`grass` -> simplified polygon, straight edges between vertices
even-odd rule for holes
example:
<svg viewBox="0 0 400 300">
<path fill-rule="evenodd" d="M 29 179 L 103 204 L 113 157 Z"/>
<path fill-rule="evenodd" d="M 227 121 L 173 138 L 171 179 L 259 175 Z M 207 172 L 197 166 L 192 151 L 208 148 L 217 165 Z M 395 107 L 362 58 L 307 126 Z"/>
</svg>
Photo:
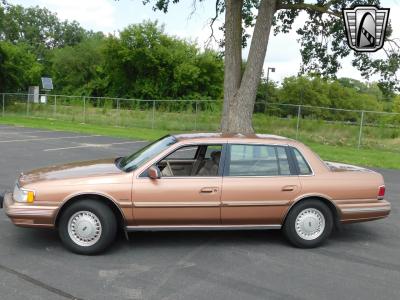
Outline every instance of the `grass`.
<svg viewBox="0 0 400 300">
<path fill-rule="evenodd" d="M 218 130 L 220 117 L 220 107 L 216 105 L 212 107 L 199 107 L 197 112 L 191 107 L 156 107 L 153 115 L 152 106 L 118 109 L 112 108 L 87 106 L 85 110 L 80 106 L 72 105 L 58 105 L 55 113 L 53 105 L 45 105 L 31 104 L 29 111 L 29 116 L 47 119 L 52 118 L 58 121 L 67 121 L 75 123 L 84 123 L 109 126 L 130 127 L 136 130 L 153 128 L 162 129 L 169 132 L 200 131 L 212 132 Z M 299 139 L 305 142 L 314 142 L 321 144 L 336 146 L 357 147 L 360 128 L 360 117 L 358 113 L 354 112 L 343 113 L 339 111 L 328 112 L 324 111 L 312 111 L 303 109 L 304 114 L 297 125 L 297 109 L 293 107 L 275 109 L 270 108 L 267 115 L 263 113 L 254 114 L 253 122 L 256 131 L 262 133 L 271 133 Z M 397 121 L 378 114 L 365 113 L 364 125 L 362 133 L 362 148 L 399 152 L 400 146 L 400 132 L 399 127 L 394 127 Z M 26 112 L 25 105 L 15 104 L 6 108 L 6 116 L 24 116 Z M 345 123 L 344 120 L 352 120 L 353 123 Z M 295 132 L 299 124 L 299 133 Z M 281 118 L 284 114 L 287 118 Z"/>
<path fill-rule="evenodd" d="M 325 145 L 313 143 L 304 143 L 306 144 L 317 153 L 318 153 L 323 160 L 330 161 L 340 162 L 362 166 L 367 167 L 379 168 L 386 169 L 400 169 L 400 153 L 388 151 L 372 149 L 356 149 L 353 147 L 339 146 L 335 146 Z"/>
<path fill-rule="evenodd" d="M 17 126 L 21 126 L 33 128 L 54 130 L 57 131 L 62 131 L 83 133 L 97 135 L 135 139 L 147 140 L 151 141 L 172 132 L 166 130 L 139 128 L 126 128 L 107 125 L 87 124 L 68 121 L 62 121 L 49 119 L 33 118 L 20 117 L 16 116 L 8 117 L 9 116 L 0 118 L 0 124 L 5 124 Z"/>
<path fill-rule="evenodd" d="M 165 130 L 136 127 L 117 127 L 112 125 L 98 124 L 85 124 L 74 121 L 68 121 L 38 118 L 29 118 L 18 116 L 5 116 L 0 119 L 0 124 L 4 124 L 44 129 L 66 131 L 125 138 L 131 139 L 154 140 L 169 133 L 177 133 L 190 130 L 186 129 L 180 130 L 175 130 L 169 129 Z M 317 135 L 308 134 L 304 130 L 299 139 L 309 146 L 325 160 L 342 162 L 347 163 L 370 167 L 393 169 L 400 169 L 400 153 L 383 149 L 374 149 L 370 148 L 357 150 L 354 145 L 340 144 L 332 145 L 324 143 L 325 138 L 318 139 Z M 274 130 L 273 133 L 291 136 L 295 135 L 295 130 L 290 131 L 283 126 L 277 126 L 277 130 Z M 339 129 L 341 127 L 336 127 L 335 132 L 329 133 L 339 136 L 347 132 Z"/>
</svg>

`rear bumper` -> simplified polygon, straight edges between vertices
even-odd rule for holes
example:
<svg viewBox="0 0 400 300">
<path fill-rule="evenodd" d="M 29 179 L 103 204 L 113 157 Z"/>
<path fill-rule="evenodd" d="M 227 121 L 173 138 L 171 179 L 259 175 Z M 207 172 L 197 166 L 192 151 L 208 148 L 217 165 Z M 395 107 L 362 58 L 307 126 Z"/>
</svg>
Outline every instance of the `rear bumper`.
<svg viewBox="0 0 400 300">
<path fill-rule="evenodd" d="M 379 219 L 387 217 L 390 213 L 391 209 L 391 205 L 388 201 L 384 200 L 378 200 L 374 201 L 372 200 L 368 202 L 359 203 L 343 204 L 337 204 L 341 214 L 341 220 L 340 218 L 341 223 L 349 223 L 367 221 Z"/>
<path fill-rule="evenodd" d="M 27 227 L 43 227 L 50 228 L 54 227 L 54 217 L 58 208 L 54 206 L 41 206 L 33 204 L 28 204 L 15 202 L 12 196 L 12 193 L 6 193 L 4 196 L 3 207 L 7 216 L 11 219 L 12 223 L 18 226 Z"/>
</svg>

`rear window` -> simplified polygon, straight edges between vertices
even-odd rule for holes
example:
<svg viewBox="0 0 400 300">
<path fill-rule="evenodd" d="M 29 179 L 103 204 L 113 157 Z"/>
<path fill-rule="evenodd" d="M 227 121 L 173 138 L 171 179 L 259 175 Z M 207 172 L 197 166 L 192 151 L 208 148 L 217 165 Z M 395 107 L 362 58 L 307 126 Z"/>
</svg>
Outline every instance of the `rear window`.
<svg viewBox="0 0 400 300">
<path fill-rule="evenodd" d="M 293 148 L 293 150 L 299 169 L 299 175 L 307 175 L 312 174 L 312 173 L 311 169 L 306 161 L 303 156 L 297 149 Z"/>
<path fill-rule="evenodd" d="M 258 145 L 244 145 L 234 144 L 230 146 L 229 172 L 227 176 L 269 176 L 290 175 L 289 163 L 285 148 L 280 146 Z"/>
</svg>

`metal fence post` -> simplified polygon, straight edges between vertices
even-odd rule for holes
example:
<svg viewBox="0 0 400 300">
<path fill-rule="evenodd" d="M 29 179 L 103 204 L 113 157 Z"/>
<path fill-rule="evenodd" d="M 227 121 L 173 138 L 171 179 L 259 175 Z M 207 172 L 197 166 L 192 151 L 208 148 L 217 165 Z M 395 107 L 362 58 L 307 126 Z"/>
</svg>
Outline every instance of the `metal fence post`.
<svg viewBox="0 0 400 300">
<path fill-rule="evenodd" d="M 54 98 L 54 112 L 53 112 L 55 116 L 57 112 L 57 95 L 55 95 Z"/>
<path fill-rule="evenodd" d="M 5 113 L 5 95 L 3 92 L 2 97 L 2 117 L 4 117 Z"/>
<path fill-rule="evenodd" d="M 26 111 L 26 115 L 29 116 L 29 93 L 27 99 Z"/>
<path fill-rule="evenodd" d="M 87 97 L 83 96 L 83 115 L 84 113 L 83 118 L 83 123 L 86 123 L 86 98 Z"/>
<path fill-rule="evenodd" d="M 358 141 L 358 148 L 359 150 L 361 146 L 362 134 L 363 127 L 364 117 L 364 111 L 361 111 L 361 116 L 360 127 Z"/>
<path fill-rule="evenodd" d="M 155 117 L 155 100 L 153 100 L 152 115 L 152 121 L 151 128 L 154 129 Z"/>
<path fill-rule="evenodd" d="M 298 105 L 297 121 L 296 128 L 296 139 L 298 138 L 299 130 L 300 121 L 301 115 L 301 105 Z"/>
<path fill-rule="evenodd" d="M 198 103 L 199 102 L 195 101 L 195 130 L 197 130 L 197 121 L 198 107 Z"/>
<path fill-rule="evenodd" d="M 121 125 L 121 121 L 120 108 L 120 102 L 118 98 L 117 100 L 117 111 L 118 119 L 117 123 L 118 121 L 117 125 L 119 126 Z"/>
</svg>

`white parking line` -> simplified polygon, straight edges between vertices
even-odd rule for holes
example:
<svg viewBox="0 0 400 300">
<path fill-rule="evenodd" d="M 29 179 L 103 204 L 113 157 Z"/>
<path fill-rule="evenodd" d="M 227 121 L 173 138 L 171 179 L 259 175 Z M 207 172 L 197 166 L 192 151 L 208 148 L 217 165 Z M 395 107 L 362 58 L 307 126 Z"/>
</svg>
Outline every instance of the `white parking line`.
<svg viewBox="0 0 400 300">
<path fill-rule="evenodd" d="M 68 147 L 58 148 L 46 149 L 42 150 L 45 152 L 54 151 L 66 150 L 70 149 L 85 148 L 106 148 L 110 147 L 114 145 L 131 144 L 147 142 L 148 141 L 133 141 L 129 142 L 121 142 L 105 144 L 83 144 L 78 146 Z"/>
<path fill-rule="evenodd" d="M 98 137 L 101 135 L 87 135 L 85 136 L 77 136 L 63 137 L 45 138 L 26 139 L 14 140 L 10 140 L 0 141 L 0 143 L 4 143 L 19 142 L 23 142 L 38 141 L 55 140 L 69 139 L 82 138 L 94 137 Z"/>
<path fill-rule="evenodd" d="M 42 133 L 46 133 L 55 132 L 56 134 L 56 131 L 48 131 L 50 130 L 43 131 L 45 130 L 41 131 L 29 131 L 25 132 L 23 131 L 15 132 L 15 130 L 11 131 L 5 131 L 1 130 L 0 133 L 1 134 L 9 135 L 13 134 L 14 135 L 25 134 Z"/>
</svg>

